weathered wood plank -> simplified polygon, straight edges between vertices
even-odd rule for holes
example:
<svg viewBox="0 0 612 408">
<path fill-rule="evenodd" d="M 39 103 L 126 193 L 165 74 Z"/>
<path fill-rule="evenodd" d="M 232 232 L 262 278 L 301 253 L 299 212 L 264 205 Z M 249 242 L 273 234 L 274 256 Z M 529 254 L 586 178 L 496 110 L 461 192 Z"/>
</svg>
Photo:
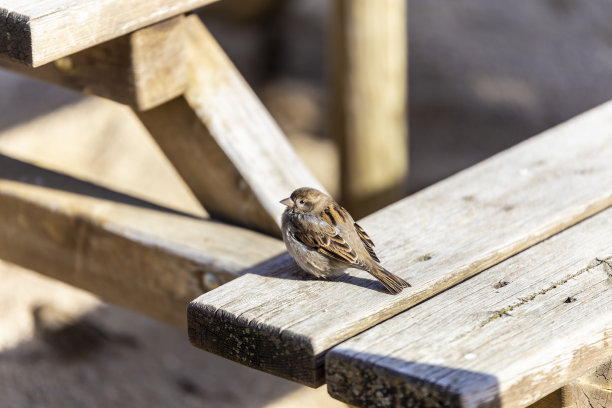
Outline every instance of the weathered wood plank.
<svg viewBox="0 0 612 408">
<path fill-rule="evenodd" d="M 178 96 L 185 90 L 188 78 L 187 69 L 187 57 L 182 22 L 184 17 L 178 16 L 172 19 L 158 23 L 110 41 L 95 46 L 72 55 L 61 58 L 37 68 L 33 68 L 0 57 L 0 67 L 88 94 L 93 94 L 129 105 L 139 110 L 150 109 Z"/>
<path fill-rule="evenodd" d="M 161 21 L 189 11 L 213 2 L 215 0 L 134 0 L 127 2 L 120 0 L 39 0 L 33 1 L 11 0 L 1 0 L 0 5 L 0 54 L 28 65 L 36 67 Z"/>
<path fill-rule="evenodd" d="M 394 297 L 386 293 L 365 273 L 352 270 L 347 277 L 335 281 L 303 280 L 296 279 L 297 267 L 287 256 L 256 268 L 240 278 L 193 301 L 188 310 L 190 340 L 196 346 L 253 367 L 311 385 L 323 383 L 324 354 L 333 346 L 548 237 L 612 204 L 612 103 L 608 103 L 512 148 L 359 221 L 377 245 L 377 253 L 386 267 L 411 283 L 413 287 Z"/>
<path fill-rule="evenodd" d="M 534 402 L 575 378 L 582 376 L 589 367 L 595 367 L 608 360 L 612 349 L 612 209 L 608 209 L 513 257 L 332 349 L 327 355 L 326 366 L 328 389 L 331 395 L 348 403 L 363 406 L 522 407 Z M 572 388 L 579 393 L 577 401 L 588 398 L 581 392 L 586 388 L 576 386 Z M 589 406 L 579 401 L 578 406 Z"/>
<path fill-rule="evenodd" d="M 195 15 L 186 19 L 187 42 L 189 49 L 190 80 L 184 96 L 147 112 L 138 112 L 139 117 L 199 200 L 210 214 L 214 217 L 278 236 L 282 206 L 278 201 L 295 189 L 305 185 L 323 188 L 301 161 L 265 108 L 217 43 Z"/>
<path fill-rule="evenodd" d="M 189 301 L 200 294 L 234 278 L 245 270 L 282 253 L 284 249 L 282 242 L 258 233 L 205 219 L 200 219 L 151 208 L 144 202 L 56 173 L 40 169 L 31 181 L 22 182 L 17 168 L 8 173 L 3 166 L 0 184 L 0 257 L 9 261 L 92 292 L 111 302 L 181 327 L 185 327 L 185 310 Z M 33 174 L 30 169 L 24 174 Z"/>
<path fill-rule="evenodd" d="M 344 204 L 355 217 L 364 216 L 405 196 L 407 189 L 408 163 L 407 90 L 408 49 L 407 38 L 407 2 L 403 0 L 334 0 L 332 4 L 333 26 L 331 43 L 333 47 L 331 54 L 333 65 L 331 116 L 332 133 L 338 144 L 341 158 L 341 197 Z"/>
</svg>

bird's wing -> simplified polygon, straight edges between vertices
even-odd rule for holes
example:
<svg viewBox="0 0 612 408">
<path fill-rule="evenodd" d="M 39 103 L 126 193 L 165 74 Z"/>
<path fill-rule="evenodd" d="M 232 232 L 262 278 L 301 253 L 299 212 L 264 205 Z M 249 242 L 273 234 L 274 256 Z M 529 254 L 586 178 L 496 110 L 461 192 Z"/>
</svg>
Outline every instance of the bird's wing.
<svg viewBox="0 0 612 408">
<path fill-rule="evenodd" d="M 300 228 L 297 228 L 294 234 L 297 240 L 303 244 L 332 259 L 348 264 L 361 269 L 368 268 L 358 257 L 355 251 L 345 240 L 340 234 L 337 228 L 329 224 L 325 221 L 314 216 L 310 216 L 300 224 Z"/>
<path fill-rule="evenodd" d="M 366 249 L 370 255 L 376 262 L 380 263 L 380 261 L 377 256 L 373 248 L 375 246 L 373 242 L 369 236 L 363 228 L 356 223 L 354 223 L 355 230 L 356 230 L 358 234 Z"/>
</svg>

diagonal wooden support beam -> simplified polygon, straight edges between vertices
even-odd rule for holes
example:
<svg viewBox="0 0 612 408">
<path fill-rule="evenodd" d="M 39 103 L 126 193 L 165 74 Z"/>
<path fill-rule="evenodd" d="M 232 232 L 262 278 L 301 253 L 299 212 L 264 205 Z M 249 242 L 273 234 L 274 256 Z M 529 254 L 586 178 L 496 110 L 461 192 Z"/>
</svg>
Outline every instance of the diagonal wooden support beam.
<svg viewBox="0 0 612 408">
<path fill-rule="evenodd" d="M 184 23 L 189 54 L 189 83 L 184 96 L 150 111 L 137 114 L 209 213 L 214 217 L 278 236 L 280 219 L 283 207 L 277 202 L 296 188 L 304 186 L 323 188 L 301 161 L 267 111 L 215 40 L 196 16 L 189 16 Z"/>
<path fill-rule="evenodd" d="M 249 366 L 313 386 L 323 383 L 323 367 L 325 355 L 330 348 L 375 325 L 596 213 L 612 204 L 612 103 L 607 103 L 384 209 L 360 221 L 377 245 L 377 253 L 386 267 L 413 284 L 396 297 L 379 290 L 379 284 L 365 274 L 351 269 L 347 277 L 332 281 L 296 280 L 297 266 L 287 257 L 260 266 L 244 276 L 200 297 L 191 303 L 188 312 L 190 341 L 196 346 Z"/>
<path fill-rule="evenodd" d="M 189 301 L 203 292 L 214 288 L 240 275 L 243 271 L 285 252 L 281 241 L 246 229 L 230 226 L 207 219 L 200 219 L 175 213 L 139 200 L 57 173 L 45 170 L 4 156 L 0 156 L 0 234 L 0 258 L 89 291 L 108 301 L 180 327 L 185 327 L 185 310 Z"/>
</svg>

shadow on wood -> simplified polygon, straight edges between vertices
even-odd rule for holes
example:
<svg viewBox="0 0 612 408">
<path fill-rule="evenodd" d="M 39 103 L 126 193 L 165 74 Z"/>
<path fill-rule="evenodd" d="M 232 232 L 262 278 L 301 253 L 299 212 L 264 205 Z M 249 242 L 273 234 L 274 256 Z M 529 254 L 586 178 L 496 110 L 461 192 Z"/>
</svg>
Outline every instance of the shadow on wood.
<svg viewBox="0 0 612 408">
<path fill-rule="evenodd" d="M 0 155 L 0 180 L 11 180 L 16 182 L 58 190 L 111 201 L 128 205 L 161 211 L 198 219 L 204 219 L 194 215 L 185 213 L 172 209 L 168 208 L 122 193 L 68 175 L 44 168 L 1 154 Z"/>
</svg>

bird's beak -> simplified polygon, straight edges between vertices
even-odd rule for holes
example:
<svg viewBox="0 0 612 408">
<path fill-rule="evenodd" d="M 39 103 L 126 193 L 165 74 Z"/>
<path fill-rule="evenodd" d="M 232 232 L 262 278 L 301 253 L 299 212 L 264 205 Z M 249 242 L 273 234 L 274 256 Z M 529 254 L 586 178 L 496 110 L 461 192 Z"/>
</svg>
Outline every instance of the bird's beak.
<svg viewBox="0 0 612 408">
<path fill-rule="evenodd" d="M 292 199 L 289 197 L 280 201 L 280 203 L 290 208 L 292 208 L 294 207 L 294 203 Z"/>
</svg>

